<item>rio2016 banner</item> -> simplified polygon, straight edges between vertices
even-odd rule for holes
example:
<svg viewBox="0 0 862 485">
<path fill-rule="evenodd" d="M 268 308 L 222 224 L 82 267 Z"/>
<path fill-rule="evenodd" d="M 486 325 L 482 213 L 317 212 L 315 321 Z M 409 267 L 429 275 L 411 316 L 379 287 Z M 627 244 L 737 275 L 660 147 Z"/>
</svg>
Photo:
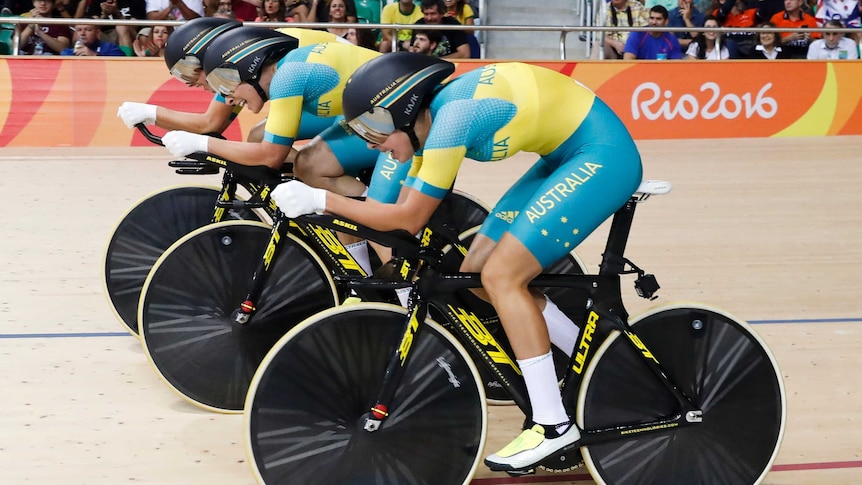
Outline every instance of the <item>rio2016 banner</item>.
<svg viewBox="0 0 862 485">
<path fill-rule="evenodd" d="M 846 135 L 862 133 L 862 61 L 812 61 L 636 62 L 608 61 L 602 62 L 530 61 L 572 77 L 595 91 L 621 118 L 636 139 L 668 139 Z M 117 107 L 125 100 L 162 105 L 181 111 L 204 112 L 213 96 L 202 90 L 186 86 L 170 77 L 160 59 L 74 58 L 4 58 L 0 60 L 0 146 L 28 147 L 145 146 L 150 144 L 134 131 L 126 128 L 116 116 Z M 244 111 L 225 133 L 227 139 L 243 140 L 252 127 L 266 116 L 266 108 L 259 114 Z M 459 62 L 455 75 L 486 65 L 488 61 Z"/>
</svg>

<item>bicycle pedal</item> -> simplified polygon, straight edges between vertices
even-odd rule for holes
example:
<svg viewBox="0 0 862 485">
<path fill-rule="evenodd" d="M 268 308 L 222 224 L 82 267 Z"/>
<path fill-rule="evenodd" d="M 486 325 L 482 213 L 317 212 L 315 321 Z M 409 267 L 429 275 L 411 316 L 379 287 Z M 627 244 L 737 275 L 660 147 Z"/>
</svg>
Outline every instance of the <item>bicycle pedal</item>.
<svg viewBox="0 0 862 485">
<path fill-rule="evenodd" d="M 549 456 L 538 465 L 538 466 L 544 470 L 556 473 L 567 472 L 580 467 L 584 464 L 582 455 L 580 450 L 580 446 L 577 442 L 564 448 Z"/>
<path fill-rule="evenodd" d="M 506 471 L 507 474 L 513 477 L 518 477 L 532 475 L 536 473 L 536 469 L 534 468 L 529 468 L 531 469 L 517 470 L 512 470 Z"/>
</svg>

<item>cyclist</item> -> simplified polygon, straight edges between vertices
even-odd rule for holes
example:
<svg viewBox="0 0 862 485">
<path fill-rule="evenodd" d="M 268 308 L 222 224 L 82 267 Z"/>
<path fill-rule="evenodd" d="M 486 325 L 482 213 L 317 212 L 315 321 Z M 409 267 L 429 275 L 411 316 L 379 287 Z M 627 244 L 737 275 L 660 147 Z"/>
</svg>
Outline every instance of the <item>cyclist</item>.
<svg viewBox="0 0 862 485">
<path fill-rule="evenodd" d="M 364 142 L 342 126 L 342 91 L 348 77 L 363 63 L 382 54 L 375 51 L 344 43 L 326 43 L 295 49 L 282 49 L 291 42 L 284 36 L 269 29 L 258 27 L 243 27 L 223 34 L 208 47 L 204 60 L 204 69 L 208 83 L 233 106 L 244 106 L 256 114 L 269 99 L 271 104 L 261 143 L 232 142 L 180 131 L 169 132 L 163 138 L 166 147 L 177 157 L 197 151 L 206 151 L 242 164 L 262 164 L 275 168 L 279 168 L 291 150 L 301 122 L 308 116 L 316 116 L 328 120 L 329 126 L 298 152 L 293 166 L 296 176 L 312 185 L 350 196 L 359 196 L 366 192 L 366 186 L 355 178 L 361 170 L 377 166 L 367 193 L 368 197 L 384 202 L 393 202 L 409 168 L 366 146 Z M 367 273 L 371 271 L 370 259 L 365 241 L 354 240 L 346 240 L 347 248 Z M 389 179 L 396 181 L 394 185 L 387 184 Z M 375 178 L 384 182 L 373 183 Z"/>
<path fill-rule="evenodd" d="M 641 181 L 641 159 L 634 142 L 620 119 L 591 91 L 569 77 L 541 67 L 520 63 L 490 64 L 464 74 L 440 87 L 440 83 L 455 71 L 451 63 L 415 53 L 391 53 L 372 60 L 355 72 L 344 91 L 344 110 L 349 126 L 372 146 L 404 162 L 414 156 L 409 174 L 396 204 L 354 200 L 292 181 L 279 185 L 271 196 L 288 216 L 327 211 L 379 230 L 405 229 L 414 233 L 426 222 L 452 184 L 463 157 L 490 162 L 505 159 L 520 151 L 538 153 L 540 159 L 510 188 L 487 217 L 468 252 L 461 270 L 481 273 L 484 290 L 480 293 L 496 307 L 524 377 L 533 414 L 519 437 L 484 461 L 493 471 L 528 471 L 557 451 L 576 446 L 581 434 L 564 409 L 554 370 L 549 336 L 575 326 L 539 293 L 531 293 L 527 284 L 545 268 L 564 256 L 629 199 Z"/>
<path fill-rule="evenodd" d="M 169 71 L 175 78 L 191 87 L 199 87 L 212 91 L 206 83 L 203 67 L 203 60 L 207 47 L 220 35 L 243 25 L 239 22 L 227 19 L 208 17 L 201 17 L 186 22 L 172 34 L 165 49 L 165 61 Z M 182 130 L 202 134 L 223 132 L 239 113 L 243 107 L 228 105 L 223 96 L 216 94 L 205 112 L 199 113 L 176 111 L 162 106 L 133 102 L 124 102 L 118 110 L 118 115 L 129 128 L 133 128 L 137 123 L 153 124 L 168 130 Z M 338 40 L 337 36 L 324 31 L 295 28 L 285 28 L 278 31 L 297 39 L 300 46 Z M 304 118 L 300 136 L 309 139 L 331 124 L 325 120 L 321 120 L 311 116 Z M 248 141 L 261 141 L 263 134 L 263 121 L 249 131 Z"/>
</svg>

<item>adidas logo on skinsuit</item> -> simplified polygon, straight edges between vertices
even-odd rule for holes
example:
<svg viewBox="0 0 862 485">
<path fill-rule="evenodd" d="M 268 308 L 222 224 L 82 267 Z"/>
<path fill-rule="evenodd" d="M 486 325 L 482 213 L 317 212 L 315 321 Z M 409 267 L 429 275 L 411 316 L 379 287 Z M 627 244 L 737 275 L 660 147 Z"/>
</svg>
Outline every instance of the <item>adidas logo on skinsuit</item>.
<svg viewBox="0 0 862 485">
<path fill-rule="evenodd" d="M 509 223 L 512 223 L 519 213 L 519 211 L 503 211 L 495 213 L 495 217 L 499 218 Z"/>
</svg>

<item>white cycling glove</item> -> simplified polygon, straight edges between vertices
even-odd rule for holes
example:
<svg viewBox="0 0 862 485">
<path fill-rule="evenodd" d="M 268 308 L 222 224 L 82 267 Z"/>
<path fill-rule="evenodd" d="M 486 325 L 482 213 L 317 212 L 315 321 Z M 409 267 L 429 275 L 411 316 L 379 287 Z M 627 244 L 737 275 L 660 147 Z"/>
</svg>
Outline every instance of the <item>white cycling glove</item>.
<svg viewBox="0 0 862 485">
<path fill-rule="evenodd" d="M 125 102 L 118 108 L 117 116 L 122 119 L 123 123 L 129 128 L 134 128 L 135 124 L 142 123 L 149 125 L 155 124 L 157 115 L 157 106 L 148 104 L 133 102 Z"/>
<path fill-rule="evenodd" d="M 313 188 L 299 181 L 293 180 L 278 185 L 272 192 L 271 197 L 283 213 L 290 218 L 294 218 L 305 214 L 316 213 L 320 214 L 324 212 L 326 208 L 326 190 L 322 189 Z"/>
<path fill-rule="evenodd" d="M 170 131 L 161 138 L 164 145 L 170 152 L 173 156 L 184 156 L 196 152 L 204 152 L 208 151 L 208 136 L 181 131 Z"/>
</svg>

